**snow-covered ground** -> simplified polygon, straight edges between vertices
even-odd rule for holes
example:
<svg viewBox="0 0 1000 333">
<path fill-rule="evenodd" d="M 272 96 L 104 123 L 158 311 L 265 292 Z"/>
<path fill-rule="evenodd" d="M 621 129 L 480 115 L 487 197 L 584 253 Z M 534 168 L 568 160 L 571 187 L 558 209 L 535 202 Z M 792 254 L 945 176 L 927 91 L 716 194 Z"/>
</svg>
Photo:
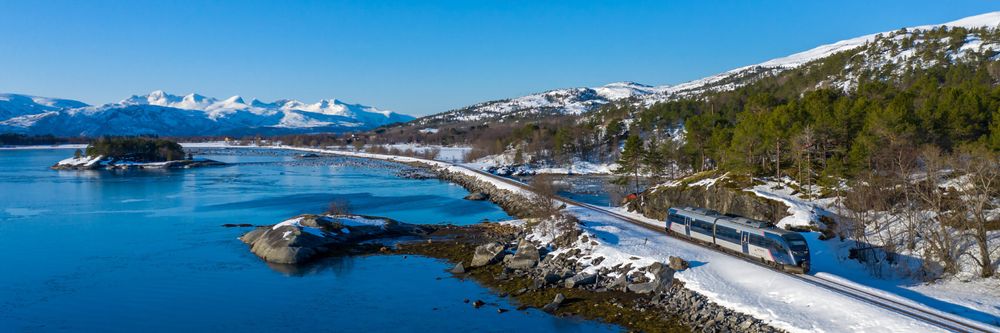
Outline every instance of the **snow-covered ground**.
<svg viewBox="0 0 1000 333">
<path fill-rule="evenodd" d="M 979 321 L 1000 325 L 1000 278 L 978 279 L 948 278 L 928 283 L 897 274 L 887 274 L 881 278 L 873 278 L 866 267 L 857 261 L 848 258 L 849 250 L 853 245 L 850 241 L 828 240 L 819 240 L 819 234 L 814 232 L 804 233 L 812 253 L 812 274 L 829 279 L 843 280 L 862 285 L 920 303 L 929 307 Z M 748 190 L 759 196 L 783 202 L 789 207 L 788 211 L 790 215 L 778 222 L 781 226 L 805 226 L 818 223 L 819 217 L 839 209 L 838 203 L 832 198 L 813 200 L 806 200 L 794 194 L 789 186 L 780 186 L 775 182 L 768 182 Z M 977 269 L 970 263 L 965 263 L 964 267 L 971 270 Z M 960 274 L 967 277 L 976 274 Z"/>
<path fill-rule="evenodd" d="M 438 154 L 435 158 L 436 160 L 452 162 L 461 162 L 464 158 L 472 149 L 471 147 L 461 146 L 424 145 L 420 144 L 407 143 L 405 144 L 398 144 L 384 145 L 384 147 L 391 149 L 395 148 L 404 151 L 409 150 L 414 152 L 423 153 L 429 151 L 437 150 Z"/>
<path fill-rule="evenodd" d="M 912 332 L 941 331 L 936 327 L 918 322 L 910 318 L 823 288 L 764 267 L 746 262 L 740 259 L 703 248 L 592 210 L 572 206 L 568 211 L 582 219 L 584 231 L 596 235 L 601 245 L 592 251 L 607 258 L 600 265 L 614 265 L 621 262 L 634 262 L 630 257 L 667 262 L 669 256 L 677 256 L 688 260 L 691 265 L 689 269 L 677 273 L 675 277 L 684 282 L 686 287 L 707 297 L 718 304 L 768 321 L 771 325 L 793 332 Z M 645 220 L 658 226 L 663 223 L 629 213 L 633 217 Z"/>
<path fill-rule="evenodd" d="M 566 175 L 571 174 L 583 175 L 592 174 L 610 174 L 617 168 L 617 164 L 613 163 L 595 163 L 579 159 L 574 157 L 570 162 L 564 165 L 548 166 L 537 166 L 530 163 L 522 164 L 515 164 L 514 151 L 508 151 L 502 154 L 492 155 L 486 156 L 469 163 L 463 163 L 464 166 L 481 170 L 501 168 L 515 169 L 521 173 L 534 174 L 562 174 Z"/>
<path fill-rule="evenodd" d="M 611 216 L 581 207 L 570 206 L 567 210 L 584 222 L 583 230 L 597 238 L 598 244 L 584 249 L 593 255 L 605 256 L 600 267 L 629 262 L 636 268 L 653 261 L 667 262 L 669 256 L 678 256 L 689 261 L 692 267 L 677 274 L 687 287 L 704 295 L 720 305 L 769 321 L 772 325 L 794 332 L 915 332 L 938 331 L 942 329 L 885 309 L 814 285 L 779 272 L 685 242 Z M 813 274 L 828 279 L 839 280 L 918 307 L 933 309 L 956 314 L 966 318 L 1000 325 L 1000 296 L 992 286 L 979 284 L 961 285 L 950 282 L 938 285 L 919 284 L 903 280 L 879 280 L 871 278 L 858 264 L 841 260 L 836 241 L 819 241 L 817 233 L 805 233 L 813 255 Z M 525 190 L 485 174 L 449 163 L 406 157 L 300 148 L 294 149 L 406 162 L 421 162 L 469 175 L 516 193 L 529 194 Z M 778 196 L 793 203 L 790 213 L 796 218 L 813 218 L 814 204 L 801 202 L 789 193 L 769 193 L 765 187 L 753 189 L 757 195 Z M 659 227 L 662 222 L 619 209 L 620 213 Z M 788 224 L 801 224 L 805 222 L 788 220 Z M 803 213 L 802 209 L 809 209 L 809 215 Z"/>
</svg>

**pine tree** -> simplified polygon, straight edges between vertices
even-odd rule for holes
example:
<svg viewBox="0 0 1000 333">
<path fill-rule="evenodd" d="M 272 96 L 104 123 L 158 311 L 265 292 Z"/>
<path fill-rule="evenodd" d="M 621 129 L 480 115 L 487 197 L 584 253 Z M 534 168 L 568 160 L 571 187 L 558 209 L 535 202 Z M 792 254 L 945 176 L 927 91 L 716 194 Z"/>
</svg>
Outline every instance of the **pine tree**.
<svg viewBox="0 0 1000 333">
<path fill-rule="evenodd" d="M 665 169 L 665 158 L 661 145 L 654 135 L 643 152 L 642 162 L 644 165 L 644 169 L 654 183 L 659 181 L 663 176 Z"/>
<path fill-rule="evenodd" d="M 627 187 L 631 181 L 633 185 L 634 193 L 639 193 L 639 176 L 643 166 L 643 162 L 644 150 L 640 136 L 632 134 L 627 138 L 620 156 L 619 160 L 617 161 L 618 167 L 614 172 L 617 177 L 613 180 L 616 184 Z"/>
</svg>

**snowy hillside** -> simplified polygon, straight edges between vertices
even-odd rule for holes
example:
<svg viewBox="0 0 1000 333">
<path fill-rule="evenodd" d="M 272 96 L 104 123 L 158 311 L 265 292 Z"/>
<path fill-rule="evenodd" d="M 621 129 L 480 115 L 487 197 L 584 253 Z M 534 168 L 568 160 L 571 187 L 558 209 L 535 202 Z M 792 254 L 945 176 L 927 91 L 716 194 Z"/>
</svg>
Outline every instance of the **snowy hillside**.
<svg viewBox="0 0 1000 333">
<path fill-rule="evenodd" d="M 0 119 L 6 120 L 7 119 L 20 116 L 38 114 L 46 112 L 70 108 L 75 108 L 87 106 L 85 103 L 73 100 L 59 99 L 41 97 L 25 95 L 0 93 Z"/>
<path fill-rule="evenodd" d="M 419 126 L 458 122 L 475 122 L 530 117 L 542 117 L 550 115 L 579 114 L 594 110 L 600 106 L 614 101 L 631 100 L 646 106 L 681 97 L 698 95 L 706 92 L 732 90 L 751 83 L 762 77 L 772 76 L 842 52 L 857 50 L 889 36 L 899 41 L 908 36 L 912 39 L 925 39 L 927 31 L 943 26 L 951 28 L 994 28 L 1000 25 L 1000 12 L 992 12 L 941 24 L 917 26 L 888 32 L 876 33 L 824 45 L 802 52 L 756 64 L 738 68 L 712 76 L 676 85 L 651 86 L 629 82 L 612 83 L 601 87 L 560 89 L 509 99 L 486 102 L 422 118 L 414 123 Z M 866 52 L 863 58 L 868 60 L 868 68 L 899 62 L 920 52 L 897 48 L 880 52 Z M 1000 44 L 983 42 L 982 36 L 970 34 L 950 60 L 958 61 L 967 54 L 1000 49 Z M 826 83 L 847 89 L 852 86 L 857 77 L 835 78 Z M 845 75 L 849 76 L 863 67 L 845 68 Z M 919 48 L 922 43 L 918 42 L 908 48 Z M 939 45 L 932 42 L 922 45 L 926 47 Z M 950 44 L 948 40 L 938 39 L 942 43 Z"/>
<path fill-rule="evenodd" d="M 618 82 L 599 87 L 558 89 L 511 99 L 491 101 L 482 103 L 420 119 L 416 124 L 425 125 L 448 122 L 499 120 L 503 119 L 530 116 L 564 115 L 569 114 L 575 115 L 591 111 L 602 105 L 619 100 L 659 93 L 668 87 L 654 87 L 631 82 Z"/>
<path fill-rule="evenodd" d="M 283 100 L 267 103 L 254 99 L 247 103 L 239 95 L 222 100 L 197 94 L 190 94 L 183 96 L 172 95 L 158 90 L 146 95 L 132 96 L 119 102 L 97 106 L 88 106 L 81 102 L 16 95 L 0 95 L 0 132 L 12 132 L 34 134 L 51 134 L 65 136 L 79 136 L 158 134 L 166 136 L 267 134 L 314 132 L 337 132 L 353 130 L 365 130 L 389 124 L 410 121 L 413 117 L 358 104 L 349 104 L 336 100 L 324 100 L 311 104 L 293 100 Z"/>
<path fill-rule="evenodd" d="M 777 74 L 790 69 L 798 68 L 811 62 L 829 57 L 837 53 L 854 50 L 865 46 L 885 36 L 913 35 L 940 27 L 973 29 L 978 28 L 995 28 L 1000 26 L 1000 12 L 993 12 L 964 18 L 943 24 L 927 25 L 905 28 L 895 31 L 876 33 L 819 46 L 809 50 L 757 64 L 739 68 L 708 77 L 669 87 L 658 87 L 660 91 L 655 94 L 644 95 L 638 98 L 643 104 L 648 105 L 678 97 L 694 95 L 710 91 L 720 91 L 731 90 L 753 82 L 757 78 L 764 76 Z M 994 49 L 1000 49 L 994 45 L 983 45 L 977 42 L 977 38 L 971 37 L 967 42 L 965 48 L 974 51 Z M 868 60 L 877 58 L 891 63 L 894 58 L 898 61 L 901 54 L 897 53 L 884 52 L 876 54 L 868 54 Z M 908 56 L 904 53 L 902 57 Z"/>
</svg>

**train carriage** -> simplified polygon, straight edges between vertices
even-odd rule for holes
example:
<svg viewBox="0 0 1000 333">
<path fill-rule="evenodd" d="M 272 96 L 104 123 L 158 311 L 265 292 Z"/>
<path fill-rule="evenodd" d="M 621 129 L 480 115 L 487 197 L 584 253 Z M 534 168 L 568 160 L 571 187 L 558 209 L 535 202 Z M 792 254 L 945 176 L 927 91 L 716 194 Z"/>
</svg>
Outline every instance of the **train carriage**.
<svg viewBox="0 0 1000 333">
<path fill-rule="evenodd" d="M 770 223 L 739 216 L 722 214 L 716 211 L 703 208 L 685 207 L 681 208 L 673 207 L 669 209 L 665 228 L 668 233 L 681 236 L 712 245 L 727 251 L 740 254 L 786 270 L 798 273 L 809 272 L 809 251 L 805 240 L 800 234 L 778 228 Z"/>
</svg>

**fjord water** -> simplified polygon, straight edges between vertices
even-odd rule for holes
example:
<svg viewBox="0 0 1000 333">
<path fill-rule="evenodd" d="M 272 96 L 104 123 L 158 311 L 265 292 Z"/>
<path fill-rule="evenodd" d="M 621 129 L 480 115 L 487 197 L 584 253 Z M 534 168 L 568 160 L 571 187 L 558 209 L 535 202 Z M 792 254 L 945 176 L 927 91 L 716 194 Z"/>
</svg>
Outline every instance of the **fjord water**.
<svg viewBox="0 0 1000 333">
<path fill-rule="evenodd" d="M 332 200 L 347 200 L 355 213 L 385 216 L 412 223 L 444 223 L 465 224 L 510 218 L 492 203 L 462 200 L 467 193 L 462 187 L 436 180 L 415 180 L 396 177 L 396 168 L 366 161 L 331 158 L 298 161 L 290 153 L 268 150 L 247 153 L 208 152 L 202 156 L 236 164 L 224 167 L 157 171 L 52 171 L 47 167 L 71 154 L 70 150 L 0 150 L 0 268 L 0 332 L 78 332 L 245 331 L 266 332 L 282 330 L 401 332 L 424 331 L 540 331 L 585 332 L 618 330 L 608 325 L 550 316 L 535 310 L 497 313 L 495 306 L 511 310 L 513 306 L 477 284 L 451 277 L 444 261 L 419 257 L 381 256 L 331 258 L 301 269 L 269 266 L 250 253 L 237 237 L 250 229 L 220 227 L 225 223 L 272 224 L 296 214 L 322 212 Z M 477 310 L 462 299 L 480 299 L 493 304 Z"/>
</svg>

